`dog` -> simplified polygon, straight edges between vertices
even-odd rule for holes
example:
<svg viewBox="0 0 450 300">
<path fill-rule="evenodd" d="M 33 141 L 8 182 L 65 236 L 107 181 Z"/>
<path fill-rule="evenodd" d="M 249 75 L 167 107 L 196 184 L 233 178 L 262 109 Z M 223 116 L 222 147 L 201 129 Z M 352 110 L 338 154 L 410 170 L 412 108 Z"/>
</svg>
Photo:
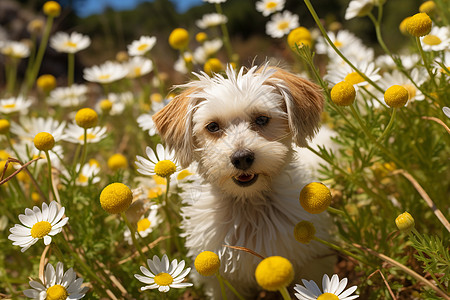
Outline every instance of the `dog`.
<svg viewBox="0 0 450 300">
<path fill-rule="evenodd" d="M 299 283 L 301 279 L 320 280 L 324 274 L 332 272 L 335 258 L 330 249 L 315 241 L 305 245 L 295 240 L 293 233 L 294 226 L 301 220 L 307 220 L 315 225 L 317 236 L 325 240 L 329 239 L 330 217 L 325 213 L 313 215 L 303 210 L 299 202 L 299 195 L 303 186 L 313 181 L 309 170 L 304 167 L 295 148 L 306 146 L 318 129 L 324 101 L 320 88 L 315 84 L 283 69 L 266 64 L 260 67 L 242 68 L 237 72 L 229 65 L 225 75 L 215 74 L 211 77 L 204 73 L 196 74 L 198 79 L 182 85 L 183 91 L 152 118 L 167 147 L 174 150 L 177 159 L 183 168 L 195 163 L 203 182 L 200 186 L 185 185 L 187 190 L 181 195 L 186 205 L 182 208 L 183 229 L 189 256 L 193 259 L 201 252 L 207 250 L 217 253 L 221 262 L 220 273 L 248 300 L 260 290 L 253 275 L 261 258 L 229 246 L 245 247 L 265 257 L 276 255 L 290 259 L 295 271 L 295 280 Z M 204 284 L 208 295 L 220 299 L 220 289 L 215 278 L 202 278 L 198 278 Z"/>
</svg>

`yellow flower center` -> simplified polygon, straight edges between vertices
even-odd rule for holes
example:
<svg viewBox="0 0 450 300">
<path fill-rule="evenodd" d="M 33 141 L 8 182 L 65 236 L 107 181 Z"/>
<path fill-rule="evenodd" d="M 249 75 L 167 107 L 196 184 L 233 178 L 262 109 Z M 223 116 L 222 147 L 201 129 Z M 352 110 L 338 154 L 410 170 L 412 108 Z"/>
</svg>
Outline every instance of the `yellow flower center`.
<svg viewBox="0 0 450 300">
<path fill-rule="evenodd" d="M 213 252 L 209 251 L 203 251 L 197 256 L 195 260 L 194 265 L 199 274 L 203 276 L 211 276 L 215 274 L 218 270 L 220 266 L 220 260 L 217 254 Z"/>
<path fill-rule="evenodd" d="M 277 5 L 277 3 L 272 1 L 266 3 L 266 8 L 268 9 L 272 9 L 276 7 Z"/>
<path fill-rule="evenodd" d="M 100 203 L 103 209 L 109 213 L 114 214 L 125 212 L 131 204 L 133 197 L 131 190 L 125 185 L 121 183 L 111 183 L 103 189 L 100 195 Z"/>
<path fill-rule="evenodd" d="M 111 76 L 111 74 L 103 74 L 99 76 L 98 79 L 101 80 L 106 80 L 110 78 Z"/>
<path fill-rule="evenodd" d="M 47 221 L 41 221 L 36 223 L 35 223 L 31 229 L 31 236 L 34 238 L 42 238 L 48 234 L 51 230 L 52 228 L 51 224 Z"/>
<path fill-rule="evenodd" d="M 344 79 L 344 81 L 351 83 L 353 85 L 358 84 L 365 81 L 365 80 L 361 75 L 356 72 L 351 72 L 353 73 L 349 73 Z"/>
<path fill-rule="evenodd" d="M 430 33 L 432 26 L 432 21 L 430 17 L 425 13 L 418 13 L 410 17 L 406 23 L 406 28 L 409 34 L 414 35 L 412 36 L 419 37 L 424 36 Z"/>
<path fill-rule="evenodd" d="M 152 102 L 156 102 L 161 103 L 163 100 L 163 98 L 161 94 L 157 93 L 152 93 L 150 97 L 150 98 Z"/>
<path fill-rule="evenodd" d="M 289 26 L 289 22 L 285 21 L 281 21 L 283 22 L 278 23 L 277 28 L 280 30 L 286 30 Z"/>
<path fill-rule="evenodd" d="M 391 107 L 397 108 L 402 107 L 407 103 L 409 96 L 409 94 L 407 90 L 403 87 L 399 85 L 393 85 L 386 90 L 384 94 L 384 99 L 387 105 Z"/>
<path fill-rule="evenodd" d="M 404 213 L 399 215 L 395 220 L 397 227 L 400 231 L 404 231 L 407 232 L 414 228 L 415 224 L 414 218 L 408 212 L 404 212 Z"/>
<path fill-rule="evenodd" d="M 426 44 L 432 46 L 441 44 L 442 41 L 441 40 L 438 36 L 432 35 L 427 35 L 423 38 L 422 42 Z"/>
<path fill-rule="evenodd" d="M 125 169 L 128 167 L 128 163 L 126 157 L 123 155 L 119 153 L 116 153 L 109 158 L 107 162 L 108 167 L 113 171 L 115 171 L 119 169 Z"/>
<path fill-rule="evenodd" d="M 47 151 L 53 148 L 55 144 L 55 142 L 54 138 L 50 133 L 44 132 L 40 132 L 35 136 L 33 140 L 35 147 L 39 150 L 43 151 Z"/>
<path fill-rule="evenodd" d="M 77 47 L 77 44 L 71 41 L 66 41 L 64 45 L 68 47 L 75 48 Z"/>
<path fill-rule="evenodd" d="M 148 190 L 148 198 L 151 199 L 156 198 L 162 194 L 162 189 L 159 187 L 155 187 Z"/>
<path fill-rule="evenodd" d="M 56 17 L 60 15 L 61 7 L 58 2 L 54 1 L 48 1 L 44 4 L 43 9 L 44 14 L 45 14 L 52 17 Z"/>
<path fill-rule="evenodd" d="M 187 177 L 191 175 L 192 175 L 194 174 L 190 172 L 186 169 L 182 170 L 179 174 L 178 173 L 177 180 L 182 180 Z"/>
<path fill-rule="evenodd" d="M 47 289 L 46 294 L 47 292 L 47 295 L 46 300 L 65 300 L 69 295 L 67 291 L 63 286 L 59 285 L 54 285 Z"/>
<path fill-rule="evenodd" d="M 260 262 L 255 271 L 255 277 L 258 284 L 263 288 L 269 291 L 276 291 L 280 289 L 288 286 L 292 281 L 294 277 L 294 272 L 293 267 L 289 260 L 283 257 L 279 256 L 273 256 L 266 258 Z"/>
<path fill-rule="evenodd" d="M 346 106 L 351 105 L 354 101 L 356 96 L 356 92 L 354 87 L 352 83 L 346 81 L 342 81 L 334 86 L 331 91 L 330 95 L 333 102 L 334 103 L 341 106 Z"/>
<path fill-rule="evenodd" d="M 139 76 L 140 74 L 141 76 L 141 67 L 135 67 L 134 70 L 135 75 Z"/>
<path fill-rule="evenodd" d="M 86 138 L 87 140 L 91 140 L 96 138 L 97 136 L 95 134 L 87 133 Z M 80 136 L 79 136 L 78 140 L 84 140 L 84 134 Z"/>
<path fill-rule="evenodd" d="M 301 221 L 295 226 L 294 231 L 294 236 L 296 240 L 302 243 L 307 244 L 314 238 L 316 231 L 314 226 L 311 222 L 305 221 Z"/>
<path fill-rule="evenodd" d="M 138 52 L 139 51 L 143 51 L 146 50 L 146 49 L 149 45 L 145 43 L 143 43 L 137 47 Z"/>
<path fill-rule="evenodd" d="M 88 181 L 88 177 L 82 174 L 80 174 L 78 178 L 78 181 L 81 183 L 86 183 Z"/>
<path fill-rule="evenodd" d="M 343 44 L 343 43 L 337 40 L 332 43 L 338 48 L 342 46 Z"/>
<path fill-rule="evenodd" d="M 154 168 L 156 175 L 163 177 L 167 177 L 173 174 L 176 170 L 176 166 L 172 161 L 168 160 L 162 160 L 157 163 Z"/>
<path fill-rule="evenodd" d="M 10 122 L 8 120 L 4 119 L 0 119 L 0 134 L 7 134 L 5 133 L 9 132 L 10 126 Z"/>
<path fill-rule="evenodd" d="M 111 101 L 107 99 L 102 99 L 100 103 L 100 107 L 103 112 L 109 112 L 112 108 L 113 105 Z"/>
<path fill-rule="evenodd" d="M 150 227 L 151 225 L 151 223 L 149 219 L 147 218 L 146 218 L 139 220 L 137 223 L 137 231 L 140 232 L 144 231 Z"/>
<path fill-rule="evenodd" d="M 90 159 L 88 163 L 89 163 L 89 166 L 94 166 L 94 165 L 98 167 L 100 167 L 100 163 L 95 159 Z"/>
<path fill-rule="evenodd" d="M 171 47 L 177 50 L 180 50 L 186 48 L 189 42 L 189 34 L 187 30 L 183 28 L 175 28 L 171 33 L 169 37 L 169 43 Z"/>
<path fill-rule="evenodd" d="M 403 84 L 405 85 L 401 85 L 408 91 L 408 100 L 410 100 L 416 96 L 416 89 L 414 85 L 410 84 Z"/>
<path fill-rule="evenodd" d="M 317 214 L 322 212 L 326 210 L 330 204 L 332 198 L 330 190 L 323 184 L 319 182 L 312 182 L 304 187 L 301 191 L 300 196 L 300 203 L 303 208 L 308 212 L 312 214 Z"/>
<path fill-rule="evenodd" d="M 10 103 L 12 104 L 5 104 L 4 103 L 3 108 L 15 108 L 16 106 L 16 104 L 14 103 Z"/>
<path fill-rule="evenodd" d="M 166 179 L 162 177 L 155 175 L 152 176 L 156 184 L 160 185 L 164 185 L 164 187 L 167 183 Z"/>
<path fill-rule="evenodd" d="M 339 297 L 334 294 L 330 293 L 325 293 L 321 295 L 316 299 L 319 300 L 339 300 Z"/>
<path fill-rule="evenodd" d="M 159 285 L 160 286 L 166 286 L 170 285 L 173 281 L 173 277 L 170 274 L 162 272 L 162 273 L 157 274 L 154 278 L 155 283 Z"/>
<path fill-rule="evenodd" d="M 94 127 L 97 124 L 98 120 L 98 115 L 93 109 L 87 108 L 83 108 L 78 111 L 75 116 L 75 120 L 77 125 L 81 127 L 86 129 Z"/>
</svg>

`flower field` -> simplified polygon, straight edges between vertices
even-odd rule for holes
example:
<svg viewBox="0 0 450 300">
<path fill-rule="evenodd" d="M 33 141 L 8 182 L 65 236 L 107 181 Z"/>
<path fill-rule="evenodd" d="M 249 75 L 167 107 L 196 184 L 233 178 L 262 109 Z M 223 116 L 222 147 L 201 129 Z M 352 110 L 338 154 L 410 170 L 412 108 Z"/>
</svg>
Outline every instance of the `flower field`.
<svg viewBox="0 0 450 300">
<path fill-rule="evenodd" d="M 299 189 L 298 203 L 307 213 L 329 215 L 330 240 L 315 235 L 319 224 L 301 219 L 289 229 L 299 246 L 322 245 L 336 256 L 336 262 L 320 281 L 295 277 L 291 261 L 281 256 L 264 257 L 256 250 L 237 244 L 224 245 L 225 250 L 261 260 L 249 279 L 257 288 L 252 297 L 235 287 L 227 274 L 224 252 L 208 249 L 194 254 L 185 244 L 186 190 L 201 190 L 205 183 L 195 162 L 184 169 L 177 153 L 165 145 L 152 118 L 182 91 L 180 84 L 199 79 L 238 73 L 241 68 L 251 69 L 252 61 L 239 52 L 239 39 L 233 36 L 225 8 L 230 0 L 203 0 L 209 11 L 186 27 L 173 27 L 163 41 L 152 32 L 136 37 L 115 55 L 84 66 L 80 75 L 80 55 L 95 44 L 95 40 L 82 32 L 57 30 L 65 11 L 57 1 L 45 1 L 37 17 L 27 24 L 27 40 L 0 39 L 0 54 L 4 81 L 0 85 L 0 299 L 209 299 L 211 292 L 201 284 L 203 277 L 215 281 L 220 299 L 317 299 L 321 300 L 380 299 L 450 299 L 450 128 L 450 14 L 446 0 L 422 2 L 413 14 L 391 28 L 384 25 L 387 2 L 382 0 L 346 0 L 344 20 L 369 24 L 373 41 L 357 35 L 337 22 L 318 14 L 316 1 L 303 0 L 302 13 L 288 10 L 291 0 L 252 0 L 252 9 L 265 19 L 264 45 L 276 45 L 287 59 L 272 58 L 270 50 L 254 60 L 284 68 L 316 83 L 324 96 L 325 106 L 321 116 L 321 127 L 330 136 L 325 143 L 305 146 L 321 163 L 312 167 L 317 179 Z M 64 56 L 63 72 L 44 73 L 53 63 L 49 51 Z M 156 50 L 165 43 L 177 57 L 167 70 L 166 57 Z M 401 32 L 406 41 L 402 46 L 384 38 L 391 31 Z M 304 26 L 300 17 L 303 13 L 314 21 L 313 26 Z M 217 123 L 209 123 L 207 129 L 211 132 L 218 131 Z M 258 117 L 257 124 L 263 126 L 270 119 Z"/>
</svg>

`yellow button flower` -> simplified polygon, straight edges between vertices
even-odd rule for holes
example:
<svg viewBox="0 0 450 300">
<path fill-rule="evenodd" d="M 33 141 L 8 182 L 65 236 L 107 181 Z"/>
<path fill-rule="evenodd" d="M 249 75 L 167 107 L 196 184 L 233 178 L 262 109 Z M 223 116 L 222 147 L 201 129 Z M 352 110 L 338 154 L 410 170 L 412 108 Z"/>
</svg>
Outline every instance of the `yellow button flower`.
<svg viewBox="0 0 450 300">
<path fill-rule="evenodd" d="M 188 47 L 187 46 L 189 42 L 189 34 L 187 30 L 183 28 L 175 28 L 171 33 L 169 37 L 169 43 L 171 47 L 177 50 L 183 50 Z"/>
<path fill-rule="evenodd" d="M 41 151 L 48 151 L 52 149 L 54 147 L 55 143 L 54 137 L 49 133 L 45 132 L 40 132 L 35 136 L 33 141 L 36 148 Z"/>
<path fill-rule="evenodd" d="M 419 8 L 419 12 L 428 14 L 429 15 L 433 13 L 434 13 L 435 9 L 436 9 L 436 5 L 434 1 L 425 1 L 425 2 L 421 4 Z"/>
<path fill-rule="evenodd" d="M 408 90 L 402 86 L 398 85 L 393 85 L 386 90 L 384 94 L 384 99 L 386 103 L 389 107 L 398 108 L 402 107 L 407 103 L 409 96 Z"/>
<path fill-rule="evenodd" d="M 280 256 L 272 256 L 267 258 L 266 258 L 259 263 L 255 271 L 256 280 L 259 285 L 266 290 L 271 291 L 276 291 L 286 287 L 291 283 L 294 277 L 294 272 L 293 267 L 291 263 L 288 259 Z"/>
<path fill-rule="evenodd" d="M 196 34 L 195 38 L 197 42 L 202 43 L 208 39 L 208 35 L 204 32 L 200 32 Z"/>
<path fill-rule="evenodd" d="M 407 20 L 406 24 L 406 28 L 409 34 L 414 35 L 412 36 L 419 37 L 424 36 L 430 33 L 432 26 L 432 21 L 429 16 L 425 13 L 417 13 Z"/>
<path fill-rule="evenodd" d="M 337 84 L 332 88 L 331 93 L 331 99 L 336 105 L 343 106 L 347 106 L 351 105 L 354 101 L 356 96 L 356 92 L 355 89 L 352 84 L 346 81 L 342 81 Z"/>
<path fill-rule="evenodd" d="M 167 177 L 171 175 L 176 172 L 176 166 L 172 161 L 168 160 L 162 160 L 155 164 L 154 170 L 156 175 L 160 176 L 161 177 Z"/>
<path fill-rule="evenodd" d="M 12 163 L 10 162 L 9 162 L 7 167 L 6 170 L 4 177 L 5 178 L 11 175 L 15 170 Z M 5 168 L 6 162 L 8 161 L 4 160 L 2 161 L 0 161 L 0 178 Z"/>
<path fill-rule="evenodd" d="M 397 227 L 400 231 L 408 232 L 414 228 L 415 224 L 414 218 L 407 212 L 403 212 L 405 213 L 400 214 L 395 220 Z"/>
<path fill-rule="evenodd" d="M 4 119 L 0 119 L 0 134 L 4 134 L 5 135 L 9 132 L 10 126 L 10 122 L 8 120 Z"/>
<path fill-rule="evenodd" d="M 113 171 L 115 171 L 119 169 L 125 169 L 128 167 L 128 163 L 126 157 L 123 155 L 119 153 L 113 155 L 108 159 L 107 163 L 108 167 Z"/>
<path fill-rule="evenodd" d="M 98 119 L 98 115 L 93 109 L 87 108 L 83 108 L 78 111 L 75 116 L 75 120 L 77 125 L 81 127 L 86 129 L 91 128 L 97 125 Z"/>
<path fill-rule="evenodd" d="M 43 11 L 45 15 L 52 17 L 55 17 L 59 16 L 61 11 L 61 7 L 59 3 L 55 1 L 47 1 L 44 5 L 43 7 Z"/>
<path fill-rule="evenodd" d="M 103 189 L 100 195 L 100 204 L 104 210 L 111 214 L 118 214 L 126 211 L 130 205 L 132 201 L 133 197 L 131 190 L 125 185 L 121 183 L 111 183 Z"/>
<path fill-rule="evenodd" d="M 35 19 L 33 20 L 32 20 L 28 23 L 27 28 L 28 31 L 33 34 L 40 34 L 43 32 L 44 28 L 44 22 L 40 19 Z"/>
<path fill-rule="evenodd" d="M 330 204 L 332 198 L 330 190 L 323 184 L 319 182 L 313 182 L 306 185 L 301 191 L 299 199 L 302 207 L 308 212 L 312 214 L 317 214 L 322 212 L 326 210 Z"/>
<path fill-rule="evenodd" d="M 203 251 L 197 256 L 195 260 L 194 265 L 199 274 L 203 276 L 211 276 L 218 272 L 218 271 L 220 267 L 220 260 L 217 254 L 213 252 L 209 251 Z"/>
<path fill-rule="evenodd" d="M 305 221 L 300 221 L 294 228 L 294 236 L 296 240 L 304 244 L 308 244 L 310 241 L 314 239 L 316 231 L 314 226 L 311 222 Z"/>
<path fill-rule="evenodd" d="M 101 108 L 102 112 L 107 113 L 112 110 L 112 105 L 113 105 L 111 101 L 107 99 L 104 99 L 100 101 L 100 110 Z"/>
<path fill-rule="evenodd" d="M 311 40 L 312 40 L 310 31 L 306 28 L 301 26 L 294 29 L 288 34 L 287 41 L 290 47 L 295 50 L 296 49 L 295 45 L 296 43 L 300 47 L 302 43 L 306 45 L 311 46 Z"/>
<path fill-rule="evenodd" d="M 45 75 L 42 75 L 38 78 L 36 83 L 39 89 L 47 93 L 54 89 L 56 86 L 56 79 L 53 75 L 47 74 L 43 74 Z"/>
<path fill-rule="evenodd" d="M 210 76 L 212 76 L 213 73 L 217 73 L 223 70 L 224 68 L 220 60 L 216 58 L 211 58 L 207 60 L 204 66 L 204 71 Z"/>
</svg>

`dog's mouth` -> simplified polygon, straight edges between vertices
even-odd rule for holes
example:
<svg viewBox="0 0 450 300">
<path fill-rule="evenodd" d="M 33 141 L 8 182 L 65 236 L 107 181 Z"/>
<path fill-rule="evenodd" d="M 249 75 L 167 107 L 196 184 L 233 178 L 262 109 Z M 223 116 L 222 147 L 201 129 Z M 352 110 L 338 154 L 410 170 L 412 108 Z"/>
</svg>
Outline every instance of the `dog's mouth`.
<svg viewBox="0 0 450 300">
<path fill-rule="evenodd" d="M 235 176 L 232 178 L 234 182 L 238 185 L 243 187 L 247 187 L 253 184 L 257 180 L 258 176 L 258 174 L 242 174 L 238 176 Z"/>
</svg>

